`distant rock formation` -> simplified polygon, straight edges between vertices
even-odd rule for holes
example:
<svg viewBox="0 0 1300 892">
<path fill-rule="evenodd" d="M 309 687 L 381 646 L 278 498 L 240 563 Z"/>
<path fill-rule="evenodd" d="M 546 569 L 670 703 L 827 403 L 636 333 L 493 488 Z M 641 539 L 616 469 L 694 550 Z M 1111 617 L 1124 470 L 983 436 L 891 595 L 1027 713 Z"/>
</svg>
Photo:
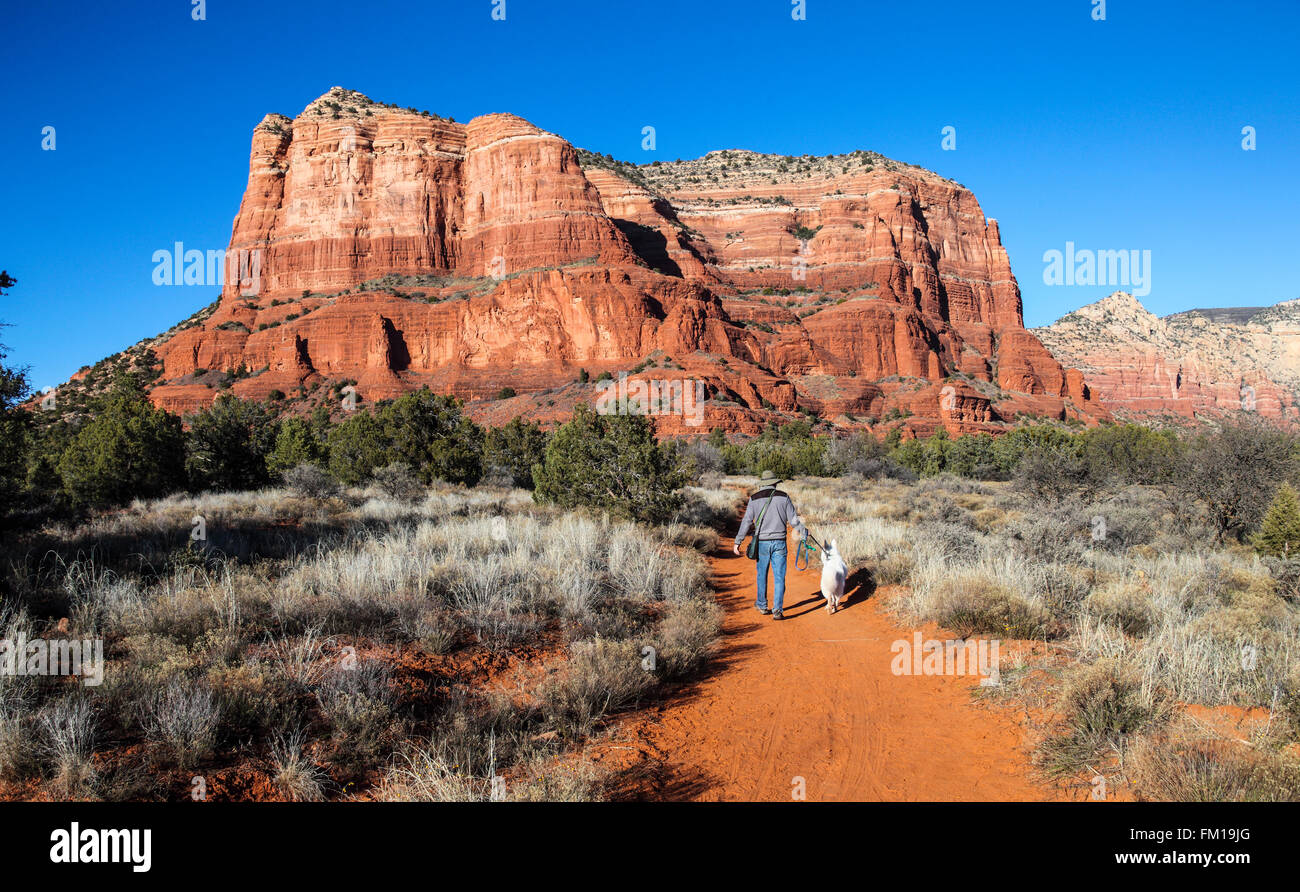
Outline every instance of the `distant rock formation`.
<svg viewBox="0 0 1300 892">
<path fill-rule="evenodd" d="M 1288 426 L 1300 421 L 1295 398 L 1300 387 L 1300 301 L 1292 300 L 1269 307 L 1196 309 L 1160 318 L 1150 313 L 1129 293 L 1118 292 L 1067 315 L 1048 326 L 1032 330 L 1059 361 L 1078 367 L 1087 378 L 1095 397 L 1120 416 L 1146 420 L 1162 416 L 1185 419 L 1228 416 L 1240 412 L 1253 412 Z"/>
<path fill-rule="evenodd" d="M 163 366 L 151 396 L 158 404 L 183 412 L 215 398 L 210 372 L 232 372 L 234 393 L 258 399 L 280 390 L 300 409 L 336 398 L 328 385 L 348 381 L 367 402 L 426 386 L 461 397 L 477 419 L 498 424 L 515 415 L 555 421 L 594 396 L 599 373 L 699 380 L 705 383 L 704 429 L 755 432 L 770 421 L 810 412 L 844 427 L 904 426 L 906 435 L 1000 429 L 1022 415 L 1091 421 L 1106 416 L 1080 374 L 1065 370 L 1023 325 L 1021 297 L 997 228 L 967 189 L 935 174 L 866 152 L 820 158 L 719 150 L 696 160 L 635 166 L 585 152 L 513 115 L 491 114 L 464 124 L 375 102 L 336 86 L 294 119 L 270 114 L 254 129 L 248 182 L 226 257 L 247 272 L 228 276 L 216 310 L 152 346 Z M 664 432 L 681 433 L 681 419 L 666 415 L 656 421 Z M 517 396 L 495 399 L 508 386 Z"/>
</svg>

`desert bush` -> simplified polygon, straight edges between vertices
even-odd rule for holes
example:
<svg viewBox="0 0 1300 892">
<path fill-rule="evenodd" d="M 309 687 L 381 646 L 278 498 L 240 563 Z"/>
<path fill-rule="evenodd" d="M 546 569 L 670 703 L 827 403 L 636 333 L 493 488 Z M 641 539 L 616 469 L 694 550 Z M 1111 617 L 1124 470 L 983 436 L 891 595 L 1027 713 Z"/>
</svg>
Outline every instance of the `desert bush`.
<svg viewBox="0 0 1300 892">
<path fill-rule="evenodd" d="M 490 428 L 485 432 L 484 455 L 485 482 L 528 489 L 533 489 L 533 467 L 544 460 L 547 435 L 536 422 L 526 422 L 517 417 L 501 428 Z"/>
<path fill-rule="evenodd" d="M 55 784 L 66 796 L 75 797 L 85 794 L 94 782 L 96 773 L 91 758 L 96 739 L 96 716 L 88 698 L 78 695 L 71 695 L 46 706 L 40 714 L 40 724 L 43 735 L 40 747 L 46 763 L 51 767 Z"/>
<path fill-rule="evenodd" d="M 1045 740 L 1039 750 L 1049 775 L 1062 776 L 1075 774 L 1109 755 L 1122 755 L 1130 741 L 1139 733 L 1157 727 L 1170 717 L 1172 703 L 1161 689 L 1144 686 L 1139 675 L 1129 667 L 1112 658 L 1077 668 L 1067 680 L 1059 705 L 1062 721 L 1057 733 Z"/>
<path fill-rule="evenodd" d="M 409 504 L 418 501 L 425 493 L 424 487 L 408 465 L 398 462 L 376 469 L 372 474 L 372 481 L 386 496 L 399 502 Z"/>
<path fill-rule="evenodd" d="M 617 516 L 657 523 L 669 521 L 680 507 L 681 499 L 677 492 L 686 482 L 686 475 L 678 468 L 670 450 L 656 441 L 650 419 L 635 415 L 599 415 L 580 403 L 571 420 L 556 430 L 545 448 L 545 459 L 534 469 L 535 497 L 539 502 L 552 502 L 564 509 L 587 507 L 608 511 Z"/>
<path fill-rule="evenodd" d="M 291 491 L 304 498 L 320 500 L 337 495 L 340 490 L 339 484 L 323 470 L 315 464 L 302 463 L 292 467 L 283 473 L 284 482 Z"/>
<path fill-rule="evenodd" d="M 561 669 L 544 681 L 539 690 L 539 697 L 546 717 L 562 734 L 579 737 L 588 735 L 606 715 L 634 704 L 653 686 L 655 677 L 643 667 L 643 657 L 637 644 L 632 641 L 597 638 L 578 642 L 571 646 L 569 659 Z"/>
<path fill-rule="evenodd" d="M 303 751 L 306 736 L 299 730 L 278 736 L 272 743 L 271 754 L 274 782 L 282 795 L 295 802 L 309 802 L 325 800 L 325 785 L 329 777 Z"/>
<path fill-rule="evenodd" d="M 74 505 L 91 507 L 104 507 L 126 503 L 132 499 L 162 496 L 182 487 L 184 482 L 184 436 L 179 418 L 153 406 L 138 386 L 120 382 L 96 415 L 79 429 L 59 459 L 58 472 Z"/>
<path fill-rule="evenodd" d="M 353 665 L 344 665 L 324 674 L 316 687 L 315 694 L 322 714 L 329 723 L 335 747 L 330 760 L 348 770 L 365 769 L 377 763 L 386 752 L 391 752 L 400 737 L 400 729 L 396 723 L 395 700 L 387 667 L 375 660 L 362 660 Z"/>
<path fill-rule="evenodd" d="M 827 444 L 823 460 L 826 473 L 831 476 L 840 477 L 850 473 L 855 473 L 865 477 L 879 476 L 874 471 L 879 467 L 883 467 L 888 451 L 882 442 L 869 433 L 860 433 L 855 435 L 831 439 Z"/>
<path fill-rule="evenodd" d="M 1278 482 L 1295 476 L 1294 438 L 1260 420 L 1244 421 L 1224 425 L 1214 433 L 1200 435 L 1187 446 L 1177 471 L 1174 484 L 1187 497 L 1195 499 L 1205 506 L 1211 524 L 1220 543 L 1230 536 L 1241 537 L 1256 525 L 1270 502 Z"/>
<path fill-rule="evenodd" d="M 425 484 L 437 480 L 474 485 L 482 476 L 483 431 L 461 413 L 459 403 L 451 397 L 434 395 L 426 388 L 378 405 L 374 413 L 361 411 L 329 430 L 327 440 L 330 473 L 344 484 L 355 485 L 370 477 L 376 469 L 395 463 L 407 464 Z"/>
<path fill-rule="evenodd" d="M 164 744 L 181 767 L 191 767 L 212 755 L 215 746 L 220 720 L 220 712 L 211 690 L 173 677 L 163 690 L 159 692 L 149 706 L 145 724 L 149 734 Z"/>
<path fill-rule="evenodd" d="M 1016 488 L 1038 501 L 1051 504 L 1059 502 L 1093 483 L 1087 461 L 1072 448 L 1053 449 L 1049 448 L 1039 448 L 1026 453 L 1017 464 L 1013 479 Z"/>
<path fill-rule="evenodd" d="M 678 455 L 691 479 L 698 482 L 703 476 L 722 474 L 726 468 L 726 463 L 720 448 L 707 440 L 703 439 L 696 439 L 680 444 Z"/>
<path fill-rule="evenodd" d="M 265 459 L 267 473 L 273 478 L 283 479 L 287 472 L 305 465 L 320 467 L 327 461 L 326 448 L 320 433 L 328 427 L 328 417 L 324 416 L 312 425 L 302 418 L 290 417 L 281 420 L 276 431 L 274 441 Z"/>
<path fill-rule="evenodd" d="M 239 399 L 228 392 L 219 395 L 212 405 L 189 417 L 189 429 L 185 439 L 185 470 L 190 488 L 196 491 L 210 489 L 223 491 L 261 487 L 270 481 L 267 458 L 276 442 L 277 428 L 273 413 L 263 404 Z"/>
</svg>

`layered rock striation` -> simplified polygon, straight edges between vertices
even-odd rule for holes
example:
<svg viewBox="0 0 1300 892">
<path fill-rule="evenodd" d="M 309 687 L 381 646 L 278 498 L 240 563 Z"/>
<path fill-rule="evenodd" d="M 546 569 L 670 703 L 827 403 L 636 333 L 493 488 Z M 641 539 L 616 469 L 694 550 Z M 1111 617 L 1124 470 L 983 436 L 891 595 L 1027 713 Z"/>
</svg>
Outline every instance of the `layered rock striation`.
<svg viewBox="0 0 1300 892">
<path fill-rule="evenodd" d="M 293 119 L 270 114 L 254 129 L 248 183 L 231 235 L 226 283 L 215 311 L 154 347 L 163 365 L 154 401 L 181 412 L 213 400 L 222 374 L 237 394 L 261 399 L 280 390 L 298 407 L 329 400 L 343 381 L 369 401 L 426 386 L 466 398 L 471 413 L 491 423 L 516 415 L 560 419 L 580 400 L 592 400 L 600 373 L 705 382 L 704 427 L 754 432 L 767 422 L 805 411 L 850 428 L 901 423 L 907 434 L 995 430 L 1024 416 L 1091 420 L 1105 416 L 1080 374 L 1065 369 L 1022 324 L 1021 297 L 995 222 L 987 219 L 971 191 L 936 174 L 865 152 L 822 158 L 716 151 L 696 160 L 635 166 L 583 151 L 511 114 L 489 114 L 464 124 L 373 102 L 360 94 L 335 87 Z M 682 433 L 683 418 L 660 416 L 663 430 Z"/>
</svg>

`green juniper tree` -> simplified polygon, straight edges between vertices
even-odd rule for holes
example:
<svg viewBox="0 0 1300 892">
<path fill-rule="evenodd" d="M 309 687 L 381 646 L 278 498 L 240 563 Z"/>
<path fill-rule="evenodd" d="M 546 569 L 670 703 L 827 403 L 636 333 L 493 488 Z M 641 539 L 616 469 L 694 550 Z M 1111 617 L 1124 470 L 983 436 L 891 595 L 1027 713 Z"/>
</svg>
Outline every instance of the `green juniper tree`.
<svg viewBox="0 0 1300 892">
<path fill-rule="evenodd" d="M 1256 550 L 1262 554 L 1278 557 L 1291 557 L 1300 547 L 1300 498 L 1289 482 L 1283 482 L 1278 489 L 1253 540 Z"/>
<path fill-rule="evenodd" d="M 535 501 L 552 502 L 563 508 L 585 506 L 609 511 L 612 515 L 656 523 L 668 522 L 681 505 L 680 489 L 687 482 L 685 473 L 678 467 L 671 450 L 656 441 L 651 420 L 640 415 L 600 415 L 584 404 L 577 405 L 571 420 L 557 429 L 546 446 L 544 459 L 533 468 Z"/>
</svg>

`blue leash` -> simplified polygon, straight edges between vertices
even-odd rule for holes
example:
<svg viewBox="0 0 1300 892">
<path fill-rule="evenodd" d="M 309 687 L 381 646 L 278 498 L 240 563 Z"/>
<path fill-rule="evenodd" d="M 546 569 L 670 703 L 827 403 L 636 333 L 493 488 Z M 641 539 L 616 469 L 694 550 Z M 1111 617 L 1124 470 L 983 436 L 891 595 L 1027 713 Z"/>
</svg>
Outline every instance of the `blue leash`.
<svg viewBox="0 0 1300 892">
<path fill-rule="evenodd" d="M 795 566 L 796 571 L 802 571 L 807 569 L 809 565 L 811 554 L 819 550 L 820 545 L 815 538 L 810 535 L 805 526 L 800 542 L 796 549 Z"/>
</svg>

